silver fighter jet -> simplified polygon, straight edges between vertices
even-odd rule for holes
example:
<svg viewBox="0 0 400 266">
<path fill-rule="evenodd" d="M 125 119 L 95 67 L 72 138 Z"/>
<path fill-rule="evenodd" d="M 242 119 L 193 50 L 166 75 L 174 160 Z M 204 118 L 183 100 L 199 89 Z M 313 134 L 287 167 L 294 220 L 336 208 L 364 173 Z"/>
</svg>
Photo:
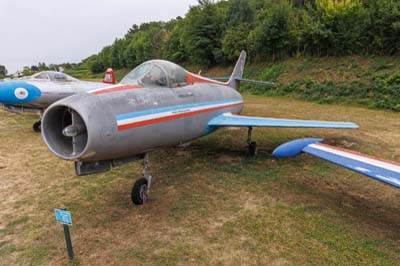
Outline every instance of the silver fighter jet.
<svg viewBox="0 0 400 266">
<path fill-rule="evenodd" d="M 76 175 L 83 175 L 107 171 L 116 166 L 138 159 L 144 159 L 143 178 L 137 180 L 132 189 L 131 197 L 134 204 L 143 204 L 148 196 L 151 183 L 151 177 L 148 172 L 148 153 L 161 147 L 181 145 L 211 133 L 222 127 L 248 127 L 248 154 L 256 153 L 256 143 L 251 140 L 252 127 L 300 127 L 323 128 L 342 128 L 353 129 L 358 127 L 355 123 L 294 120 L 240 116 L 243 106 L 243 99 L 239 91 L 240 81 L 247 81 L 242 78 L 247 54 L 243 50 L 230 78 L 226 83 L 205 78 L 191 73 L 171 62 L 160 60 L 154 60 L 143 63 L 130 72 L 119 84 L 68 97 L 53 104 L 45 112 L 42 121 L 42 134 L 47 145 L 52 152 L 63 159 L 75 161 Z"/>
</svg>

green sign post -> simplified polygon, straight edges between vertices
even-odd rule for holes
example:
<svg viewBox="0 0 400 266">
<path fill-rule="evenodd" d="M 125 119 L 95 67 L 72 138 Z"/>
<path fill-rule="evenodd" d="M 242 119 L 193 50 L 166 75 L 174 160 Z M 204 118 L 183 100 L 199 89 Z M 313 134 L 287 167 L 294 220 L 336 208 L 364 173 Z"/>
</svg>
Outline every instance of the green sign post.
<svg viewBox="0 0 400 266">
<path fill-rule="evenodd" d="M 71 240 L 69 226 L 73 224 L 72 223 L 71 213 L 65 209 L 55 209 L 55 214 L 57 222 L 63 224 L 64 232 L 66 243 L 69 261 L 72 262 L 74 258 L 74 256 L 72 244 Z"/>
</svg>

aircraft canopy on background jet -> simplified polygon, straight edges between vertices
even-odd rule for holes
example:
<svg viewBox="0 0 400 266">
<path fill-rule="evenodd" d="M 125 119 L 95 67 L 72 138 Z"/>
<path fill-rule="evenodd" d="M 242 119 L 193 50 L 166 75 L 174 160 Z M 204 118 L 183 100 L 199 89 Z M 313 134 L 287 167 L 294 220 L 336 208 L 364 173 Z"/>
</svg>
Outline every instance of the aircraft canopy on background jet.
<svg viewBox="0 0 400 266">
<path fill-rule="evenodd" d="M 74 78 L 73 77 L 61 72 L 51 71 L 42 71 L 44 72 L 40 72 L 28 77 L 19 78 L 18 80 L 32 80 L 49 81 L 68 82 L 75 82 L 79 81 L 78 79 Z"/>
</svg>

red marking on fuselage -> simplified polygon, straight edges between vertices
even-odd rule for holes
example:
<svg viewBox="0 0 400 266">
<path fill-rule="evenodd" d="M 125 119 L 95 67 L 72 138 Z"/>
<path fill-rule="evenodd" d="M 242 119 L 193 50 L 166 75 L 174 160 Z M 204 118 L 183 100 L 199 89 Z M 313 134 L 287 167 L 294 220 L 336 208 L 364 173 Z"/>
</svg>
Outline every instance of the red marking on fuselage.
<svg viewBox="0 0 400 266">
<path fill-rule="evenodd" d="M 337 150 L 355 155 L 368 158 L 371 159 L 395 165 L 400 166 L 400 163 L 375 157 L 370 155 L 366 155 L 361 153 L 349 150 L 342 148 L 336 147 L 321 143 L 318 143 L 314 145 L 323 146 L 332 149 Z"/>
<path fill-rule="evenodd" d="M 228 108 L 242 105 L 242 103 L 236 103 L 230 105 L 215 107 L 207 109 L 194 111 L 183 113 L 173 115 L 169 116 L 142 121 L 129 124 L 123 125 L 118 126 L 118 130 L 121 131 L 129 129 L 143 126 L 158 123 L 164 122 L 168 121 L 196 115 L 200 114 Z"/>
<path fill-rule="evenodd" d="M 96 95 L 108 93 L 113 92 L 127 90 L 143 88 L 143 86 L 138 86 L 126 85 L 123 85 L 119 86 L 108 88 L 98 90 L 91 92 L 91 93 Z"/>
</svg>

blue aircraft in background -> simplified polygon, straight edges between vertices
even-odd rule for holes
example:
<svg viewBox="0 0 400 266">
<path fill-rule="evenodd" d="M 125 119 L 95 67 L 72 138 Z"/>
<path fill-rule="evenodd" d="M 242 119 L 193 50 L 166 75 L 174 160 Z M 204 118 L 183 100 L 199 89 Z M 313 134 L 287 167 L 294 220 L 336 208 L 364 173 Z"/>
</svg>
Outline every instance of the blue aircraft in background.
<svg viewBox="0 0 400 266">
<path fill-rule="evenodd" d="M 110 69 L 108 69 L 105 75 L 103 82 L 95 82 L 79 80 L 61 72 L 49 71 L 40 72 L 31 76 L 12 80 L 5 80 L 0 83 L 0 103 L 6 111 L 20 114 L 26 112 L 36 113 L 40 115 L 40 120 L 33 124 L 33 130 L 36 132 L 41 132 L 41 117 L 44 111 L 48 106 L 57 101 L 66 97 L 79 93 L 90 91 L 90 90 L 103 88 L 115 83 L 115 79 L 114 72 Z"/>
</svg>

